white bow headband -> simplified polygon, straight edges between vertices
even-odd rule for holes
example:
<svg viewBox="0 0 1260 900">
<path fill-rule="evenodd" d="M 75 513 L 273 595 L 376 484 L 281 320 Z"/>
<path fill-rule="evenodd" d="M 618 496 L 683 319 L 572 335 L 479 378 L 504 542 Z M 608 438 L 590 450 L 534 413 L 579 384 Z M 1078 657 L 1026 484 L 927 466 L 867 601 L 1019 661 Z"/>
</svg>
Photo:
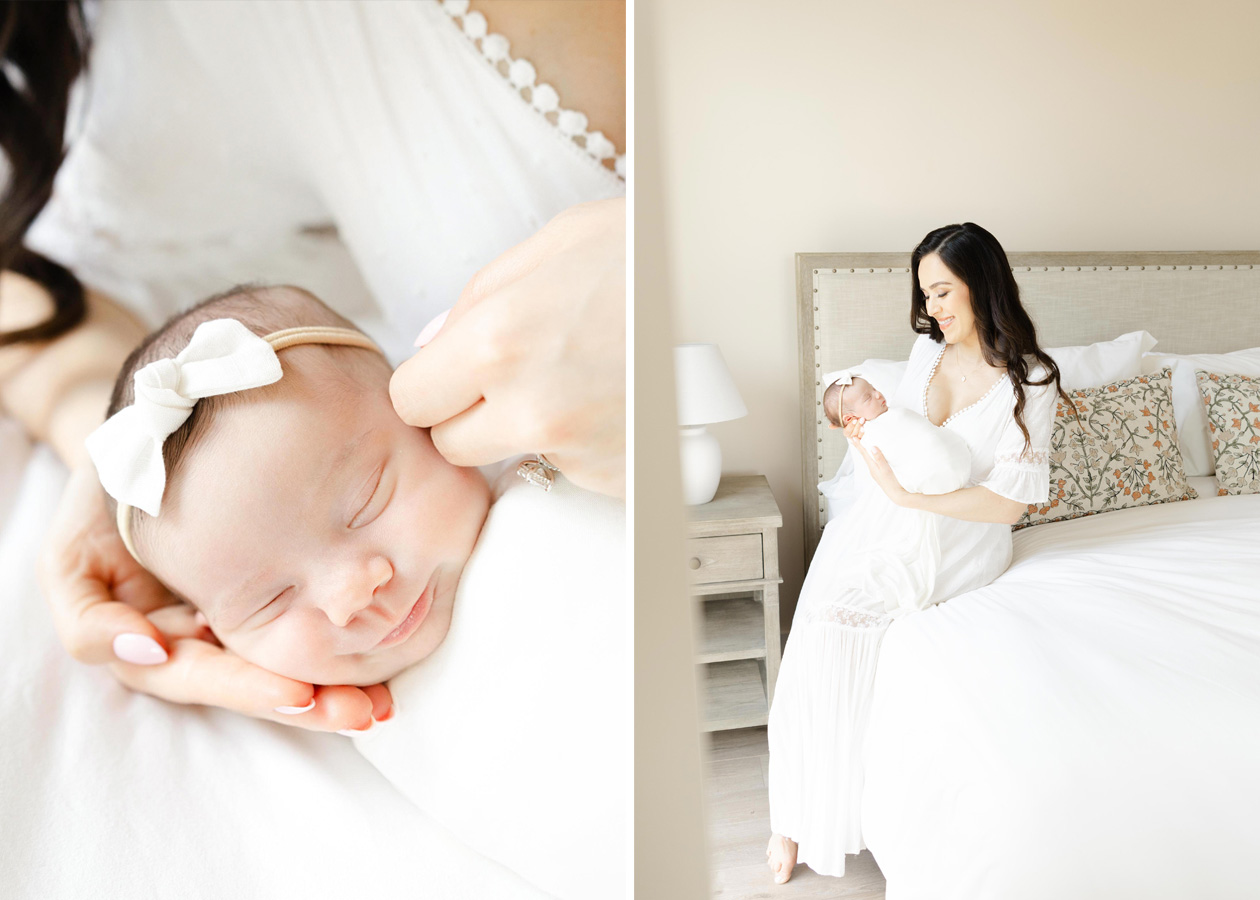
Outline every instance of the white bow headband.
<svg viewBox="0 0 1260 900">
<path fill-rule="evenodd" d="M 135 373 L 135 401 L 116 413 L 90 434 L 85 443 L 104 489 L 118 502 L 118 527 L 128 550 L 136 557 L 130 534 L 130 511 L 133 506 L 157 517 L 167 481 L 162 451 L 165 440 L 185 423 L 199 399 L 260 387 L 280 380 L 282 373 L 277 351 L 300 344 L 337 344 L 381 351 L 367 336 L 353 329 L 317 326 L 286 329 L 260 338 L 235 319 L 216 319 L 199 324 L 187 346 L 176 357 L 153 361 Z"/>
<path fill-rule="evenodd" d="M 824 392 L 834 384 L 840 384 L 842 388 L 851 385 L 854 378 L 862 377 L 862 370 L 856 366 L 850 368 L 827 373 L 823 378 Z M 841 390 L 837 405 L 837 417 L 843 422 L 842 406 L 843 398 L 843 390 Z"/>
</svg>

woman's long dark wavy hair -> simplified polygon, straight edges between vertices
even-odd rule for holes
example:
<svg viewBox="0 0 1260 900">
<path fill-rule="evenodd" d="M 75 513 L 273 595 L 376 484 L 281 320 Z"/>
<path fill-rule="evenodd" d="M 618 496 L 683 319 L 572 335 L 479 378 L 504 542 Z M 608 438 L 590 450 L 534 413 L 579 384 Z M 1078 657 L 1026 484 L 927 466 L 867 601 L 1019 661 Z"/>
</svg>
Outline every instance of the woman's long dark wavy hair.
<svg viewBox="0 0 1260 900">
<path fill-rule="evenodd" d="M 937 254 L 948 269 L 966 284 L 970 293 L 972 311 L 984 358 L 988 365 L 1005 367 L 1016 396 L 1014 418 L 1025 440 L 1022 456 L 1030 447 L 1029 433 L 1023 418 L 1026 399 L 1023 385 L 1043 386 L 1053 383 L 1056 391 L 1075 415 L 1075 405 L 1061 387 L 1059 370 L 1053 359 L 1038 346 L 1034 324 L 1020 302 L 1019 290 L 1003 248 L 992 234 L 977 224 L 967 223 L 948 225 L 931 231 L 913 251 L 910 268 L 912 277 L 911 327 L 917 333 L 930 335 L 935 342 L 943 341 L 943 334 L 937 322 L 927 312 L 927 300 L 921 290 L 918 275 L 920 261 L 929 254 Z M 1029 356 L 1041 365 L 1048 374 L 1040 380 L 1029 380 Z"/>
<path fill-rule="evenodd" d="M 64 140 L 70 88 L 86 66 L 90 42 L 82 0 L 0 0 L 0 147 L 9 162 L 9 181 L 0 200 L 0 268 L 20 273 L 46 287 L 54 301 L 54 311 L 47 320 L 30 327 L 0 335 L 0 347 L 14 343 L 47 341 L 72 329 L 84 319 L 86 308 L 83 286 L 69 270 L 22 245 L 26 231 L 51 197 L 54 178 L 65 156 Z"/>
</svg>

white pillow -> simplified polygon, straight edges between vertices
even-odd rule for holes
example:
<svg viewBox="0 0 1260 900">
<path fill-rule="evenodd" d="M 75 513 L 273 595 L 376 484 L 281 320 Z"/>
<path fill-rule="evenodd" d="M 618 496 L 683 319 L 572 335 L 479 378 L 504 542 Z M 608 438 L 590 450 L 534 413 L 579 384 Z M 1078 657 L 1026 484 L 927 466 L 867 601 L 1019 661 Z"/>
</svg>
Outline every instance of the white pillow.
<svg viewBox="0 0 1260 900">
<path fill-rule="evenodd" d="M 879 359 L 868 359 L 855 368 L 859 370 L 860 376 L 864 378 L 871 383 L 873 387 L 889 400 L 894 396 L 907 367 L 907 361 L 894 361 Z"/>
<path fill-rule="evenodd" d="M 1066 391 L 1097 387 L 1142 374 L 1142 356 L 1159 342 L 1146 331 L 1137 331 L 1122 335 L 1114 340 L 1087 345 L 1044 349 L 1060 369 L 1061 387 Z"/>
<path fill-rule="evenodd" d="M 1214 475 L 1214 457 L 1211 447 L 1211 434 L 1203 401 L 1198 389 L 1195 374 L 1196 370 L 1220 374 L 1235 374 L 1255 377 L 1260 376 L 1260 348 L 1251 348 L 1224 354 L 1179 355 L 1156 353 L 1146 353 L 1143 359 L 1143 374 L 1155 373 L 1166 366 L 1172 367 L 1172 398 L 1178 438 L 1186 476 Z"/>
</svg>

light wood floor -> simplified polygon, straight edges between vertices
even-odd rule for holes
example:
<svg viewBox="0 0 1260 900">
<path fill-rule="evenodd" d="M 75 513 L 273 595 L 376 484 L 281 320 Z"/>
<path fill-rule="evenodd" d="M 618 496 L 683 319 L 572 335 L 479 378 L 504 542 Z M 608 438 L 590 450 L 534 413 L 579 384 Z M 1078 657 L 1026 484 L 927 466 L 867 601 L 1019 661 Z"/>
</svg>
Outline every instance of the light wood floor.
<svg viewBox="0 0 1260 900">
<path fill-rule="evenodd" d="M 710 737 L 707 763 L 706 792 L 709 817 L 709 840 L 712 856 L 712 897 L 724 900 L 782 900 L 838 898 L 845 900 L 885 900 L 885 880 L 869 851 L 847 858 L 844 878 L 820 876 L 803 866 L 798 866 L 787 885 L 774 885 L 764 856 L 770 834 L 767 783 L 768 751 L 765 726 L 713 733 Z"/>
</svg>

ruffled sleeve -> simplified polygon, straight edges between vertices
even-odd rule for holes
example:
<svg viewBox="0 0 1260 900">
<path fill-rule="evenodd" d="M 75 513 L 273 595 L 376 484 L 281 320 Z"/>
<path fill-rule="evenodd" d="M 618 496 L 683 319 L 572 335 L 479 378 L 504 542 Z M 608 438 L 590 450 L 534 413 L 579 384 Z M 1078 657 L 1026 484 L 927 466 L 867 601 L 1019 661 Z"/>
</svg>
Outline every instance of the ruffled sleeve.
<svg viewBox="0 0 1260 900">
<path fill-rule="evenodd" d="M 993 470 L 979 485 L 1009 499 L 1025 503 L 1043 503 L 1049 498 L 1049 447 L 1057 394 L 1052 383 L 1044 386 L 1024 385 L 1025 398 L 1024 421 L 1029 433 L 1029 450 L 1022 456 L 1024 437 L 1014 418 L 1013 409 L 995 449 Z"/>
</svg>

